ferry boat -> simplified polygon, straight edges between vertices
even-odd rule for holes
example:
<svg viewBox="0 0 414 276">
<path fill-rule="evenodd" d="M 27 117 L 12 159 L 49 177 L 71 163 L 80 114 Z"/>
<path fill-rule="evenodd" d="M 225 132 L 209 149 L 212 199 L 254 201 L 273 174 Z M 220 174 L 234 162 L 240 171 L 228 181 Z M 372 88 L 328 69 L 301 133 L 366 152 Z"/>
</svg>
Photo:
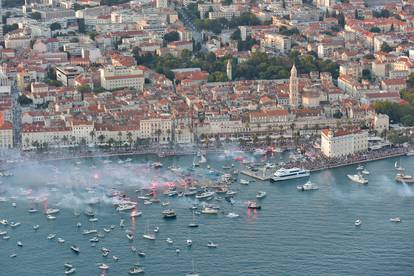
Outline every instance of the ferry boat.
<svg viewBox="0 0 414 276">
<path fill-rule="evenodd" d="M 162 214 L 165 219 L 171 219 L 176 218 L 176 212 L 174 210 L 170 209 L 167 209 L 163 211 Z"/>
<path fill-rule="evenodd" d="M 275 172 L 273 177 L 271 179 L 272 182 L 275 182 L 280 181 L 293 179 L 307 177 L 310 175 L 310 171 L 308 170 L 297 168 L 293 168 L 289 169 L 281 168 Z"/>
<path fill-rule="evenodd" d="M 361 174 L 349 175 L 348 173 L 347 177 L 352 181 L 360 184 L 368 184 L 368 180 L 364 178 Z"/>
</svg>

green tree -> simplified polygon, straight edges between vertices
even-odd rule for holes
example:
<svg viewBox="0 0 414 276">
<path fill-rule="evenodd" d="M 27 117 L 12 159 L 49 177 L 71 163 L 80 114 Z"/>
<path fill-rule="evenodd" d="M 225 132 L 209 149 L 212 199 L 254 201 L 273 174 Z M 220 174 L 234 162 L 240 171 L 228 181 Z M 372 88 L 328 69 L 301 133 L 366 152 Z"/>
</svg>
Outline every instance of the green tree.
<svg viewBox="0 0 414 276">
<path fill-rule="evenodd" d="M 38 12 L 32 12 L 34 13 L 30 13 L 29 16 L 30 18 L 36 20 L 40 20 L 41 18 L 41 14 Z"/>
<path fill-rule="evenodd" d="M 382 30 L 378 27 L 373 27 L 368 31 L 375 33 L 380 33 L 381 31 Z"/>
<path fill-rule="evenodd" d="M 175 41 L 178 41 L 180 38 L 180 36 L 178 32 L 176 31 L 171 31 L 173 32 L 166 33 L 163 38 L 167 43 Z"/>
<path fill-rule="evenodd" d="M 61 25 L 59 23 L 55 22 L 51 24 L 50 27 L 51 31 L 59 30 L 61 29 Z"/>
<path fill-rule="evenodd" d="M 387 52 L 390 52 L 394 50 L 391 46 L 388 46 L 390 45 L 386 42 L 383 42 L 383 44 L 381 46 L 381 51 L 389 53 Z"/>
<path fill-rule="evenodd" d="M 18 24 L 13 24 L 11 25 L 3 25 L 3 33 L 4 35 L 8 33 L 18 29 Z"/>
</svg>

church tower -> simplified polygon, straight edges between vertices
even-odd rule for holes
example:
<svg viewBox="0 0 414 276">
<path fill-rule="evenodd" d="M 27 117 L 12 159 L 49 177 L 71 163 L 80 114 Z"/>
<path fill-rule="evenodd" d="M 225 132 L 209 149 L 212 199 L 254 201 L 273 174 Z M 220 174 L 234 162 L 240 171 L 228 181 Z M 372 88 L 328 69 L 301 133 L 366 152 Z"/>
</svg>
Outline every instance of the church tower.
<svg viewBox="0 0 414 276">
<path fill-rule="evenodd" d="M 290 73 L 289 90 L 289 102 L 290 106 L 295 108 L 298 107 L 299 103 L 299 84 L 297 74 L 297 70 L 295 64 L 294 64 L 292 68 Z"/>
<path fill-rule="evenodd" d="M 226 71 L 228 80 L 231 81 L 232 79 L 232 65 L 230 59 L 229 59 L 227 63 Z"/>
</svg>

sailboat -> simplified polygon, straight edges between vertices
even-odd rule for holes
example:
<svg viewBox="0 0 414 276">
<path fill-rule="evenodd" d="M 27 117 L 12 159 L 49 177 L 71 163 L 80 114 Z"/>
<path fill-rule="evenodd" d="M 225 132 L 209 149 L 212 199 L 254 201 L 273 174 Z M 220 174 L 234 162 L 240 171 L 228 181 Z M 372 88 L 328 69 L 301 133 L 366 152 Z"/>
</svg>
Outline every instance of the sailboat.
<svg viewBox="0 0 414 276">
<path fill-rule="evenodd" d="M 194 156 L 193 163 L 193 167 L 198 167 L 199 166 L 199 162 L 196 160 L 196 156 Z"/>
<path fill-rule="evenodd" d="M 194 260 L 192 260 L 192 272 L 186 274 L 186 276 L 200 276 L 198 275 L 200 274 L 195 272 Z"/>
<path fill-rule="evenodd" d="M 202 154 L 201 154 L 199 162 L 199 164 L 203 164 L 207 162 L 207 161 L 206 157 Z"/>
<path fill-rule="evenodd" d="M 195 215 L 193 211 L 193 218 L 192 223 L 188 224 L 188 227 L 193 228 L 195 228 L 199 226 L 195 221 Z"/>
<path fill-rule="evenodd" d="M 145 239 L 151 240 L 155 240 L 156 238 L 154 234 L 149 231 L 149 225 L 147 222 L 146 230 L 142 237 Z"/>
<path fill-rule="evenodd" d="M 401 160 L 399 165 L 397 160 L 394 165 L 395 169 L 399 171 L 401 171 L 405 170 L 401 165 Z"/>
</svg>

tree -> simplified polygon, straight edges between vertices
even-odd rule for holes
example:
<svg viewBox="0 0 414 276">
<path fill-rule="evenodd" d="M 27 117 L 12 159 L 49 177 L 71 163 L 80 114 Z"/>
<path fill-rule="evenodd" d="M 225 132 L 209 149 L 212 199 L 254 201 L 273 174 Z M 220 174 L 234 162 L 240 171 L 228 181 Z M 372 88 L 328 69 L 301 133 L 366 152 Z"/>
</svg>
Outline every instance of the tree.
<svg viewBox="0 0 414 276">
<path fill-rule="evenodd" d="M 20 96 L 19 94 L 18 100 L 17 100 L 19 104 L 23 106 L 32 104 L 33 102 L 33 100 L 25 95 L 26 94 L 21 94 Z"/>
<path fill-rule="evenodd" d="M 391 46 L 389 46 L 387 42 L 383 42 L 383 44 L 381 46 L 381 51 L 389 53 L 387 52 L 390 52 L 394 50 Z"/>
<path fill-rule="evenodd" d="M 364 79 L 370 81 L 371 81 L 372 77 L 371 71 L 368 69 L 363 69 L 362 72 L 362 79 Z"/>
<path fill-rule="evenodd" d="M 414 124 L 414 115 L 408 114 L 404 116 L 401 119 L 401 123 L 405 126 L 413 126 Z"/>
<path fill-rule="evenodd" d="M 40 20 L 41 18 L 41 14 L 38 12 L 34 12 L 30 14 L 29 13 L 29 17 L 32 19 L 36 20 Z"/>
<path fill-rule="evenodd" d="M 170 42 L 177 41 L 180 39 L 180 36 L 178 32 L 177 31 L 173 31 L 165 34 L 163 39 L 168 43 Z"/>
<path fill-rule="evenodd" d="M 376 33 L 380 33 L 381 31 L 382 30 L 378 27 L 372 27 L 370 30 L 370 32 Z"/>
<path fill-rule="evenodd" d="M 233 40 L 241 40 L 241 33 L 239 28 L 233 32 L 230 38 Z"/>
<path fill-rule="evenodd" d="M 126 134 L 128 141 L 130 149 L 131 148 L 133 140 L 132 138 L 132 134 L 133 133 L 129 132 Z"/>
<path fill-rule="evenodd" d="M 8 25 L 3 25 L 3 33 L 4 35 L 8 33 L 18 29 L 18 24 L 14 23 L 16 24 Z"/>
<path fill-rule="evenodd" d="M 61 29 L 61 25 L 59 23 L 55 22 L 51 24 L 50 27 L 51 31 L 59 30 Z"/>
<path fill-rule="evenodd" d="M 339 14 L 337 18 L 338 22 L 338 26 L 339 25 L 343 28 L 345 27 L 346 21 L 345 23 L 345 18 L 342 12 L 340 13 Z"/>
<path fill-rule="evenodd" d="M 102 144 L 105 139 L 105 135 L 102 134 L 97 137 L 97 138 L 100 144 Z"/>
</svg>

